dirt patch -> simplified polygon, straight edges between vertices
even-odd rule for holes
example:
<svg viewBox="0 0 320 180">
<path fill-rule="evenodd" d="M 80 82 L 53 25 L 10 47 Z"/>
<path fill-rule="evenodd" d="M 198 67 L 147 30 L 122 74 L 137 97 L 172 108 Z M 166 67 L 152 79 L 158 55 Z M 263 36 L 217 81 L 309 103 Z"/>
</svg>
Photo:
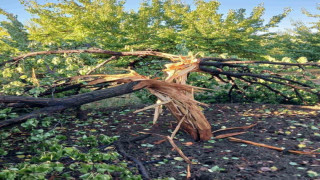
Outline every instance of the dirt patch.
<svg viewBox="0 0 320 180">
<path fill-rule="evenodd" d="M 215 130 L 225 127 L 232 127 L 250 125 L 248 124 L 258 123 L 258 125 L 248 130 L 246 134 L 237 136 L 238 138 L 285 148 L 285 152 L 280 152 L 260 147 L 238 143 L 230 142 L 226 139 L 218 140 L 213 140 L 209 142 L 195 142 L 186 134 L 182 132 L 178 133 L 176 137 L 176 142 L 186 155 L 192 159 L 195 164 L 192 167 L 192 177 L 196 179 L 239 179 L 302 179 L 309 178 L 307 171 L 312 170 L 317 172 L 320 165 L 320 157 L 315 155 L 295 155 L 287 152 L 286 150 L 292 150 L 311 151 L 320 147 L 320 140 L 319 131 L 320 123 L 318 110 L 311 107 L 305 106 L 267 105 L 252 104 L 248 105 L 232 104 L 221 104 L 213 106 L 203 111 Z M 182 178 L 185 173 L 185 163 L 171 159 L 179 156 L 176 152 L 172 151 L 171 145 L 167 142 L 160 143 L 163 138 L 155 134 L 170 135 L 176 124 L 175 119 L 166 113 L 159 120 L 157 125 L 151 127 L 152 115 L 152 111 L 148 111 L 138 114 L 133 114 L 129 113 L 124 115 L 112 112 L 109 117 L 111 119 L 118 119 L 120 122 L 116 124 L 112 124 L 113 128 L 109 132 L 110 136 L 115 133 L 121 135 L 121 139 L 124 140 L 135 136 L 139 136 L 138 132 L 149 132 L 154 134 L 153 136 L 137 143 L 128 144 L 127 149 L 131 155 L 147 163 L 157 160 L 163 163 L 150 164 L 146 165 L 149 172 L 153 178 L 164 177 L 174 177 L 178 179 Z M 107 125 L 105 128 L 110 129 Z"/>
<path fill-rule="evenodd" d="M 183 132 L 176 133 L 175 142 L 182 150 L 193 162 L 191 169 L 192 178 L 204 180 L 217 179 L 305 179 L 314 179 L 319 177 L 312 177 L 311 172 L 320 173 L 320 155 L 298 155 L 289 153 L 287 150 L 312 151 L 319 152 L 320 144 L 320 136 L 319 132 L 320 124 L 320 110 L 314 107 L 304 106 L 272 105 L 250 104 L 215 104 L 204 110 L 206 116 L 212 126 L 212 131 L 222 128 L 244 126 L 256 123 L 258 124 L 252 128 L 247 130 L 247 133 L 235 137 L 242 139 L 284 148 L 286 149 L 282 152 L 240 143 L 231 142 L 227 139 L 213 139 L 207 142 L 194 142 L 190 136 Z M 151 133 L 152 135 L 139 141 L 124 143 L 124 148 L 127 153 L 143 162 L 148 172 L 152 178 L 159 178 L 172 177 L 176 179 L 183 179 L 186 174 L 186 164 L 181 159 L 177 152 L 173 151 L 169 142 L 165 141 L 161 135 L 170 135 L 176 125 L 175 119 L 166 111 L 159 119 L 157 124 L 152 127 L 152 119 L 153 111 L 149 110 L 135 114 L 131 113 L 140 107 L 127 107 L 120 109 L 106 109 L 90 112 L 88 116 L 94 123 L 76 127 L 73 123 L 69 123 L 65 128 L 69 130 L 62 133 L 69 137 L 76 138 L 73 133 L 80 130 L 97 133 L 102 133 L 110 136 L 119 135 L 119 141 L 125 141 L 131 138 L 142 136 L 141 132 L 147 133 Z M 5 163 L 17 161 L 14 159 L 9 159 L 9 153 Z M 129 166 L 136 166 L 134 162 L 129 162 Z"/>
</svg>

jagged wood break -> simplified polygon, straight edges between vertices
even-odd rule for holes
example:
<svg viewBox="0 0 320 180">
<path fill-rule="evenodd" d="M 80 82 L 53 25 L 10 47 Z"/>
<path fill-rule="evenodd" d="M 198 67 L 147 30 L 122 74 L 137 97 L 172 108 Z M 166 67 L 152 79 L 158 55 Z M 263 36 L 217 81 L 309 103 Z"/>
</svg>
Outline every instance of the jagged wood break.
<svg viewBox="0 0 320 180">
<path fill-rule="evenodd" d="M 257 74 L 253 73 L 248 65 L 252 64 L 263 65 L 269 64 L 283 66 L 299 66 L 297 67 L 309 66 L 320 67 L 320 63 L 291 63 L 260 61 L 245 61 L 237 59 L 207 58 L 197 58 L 193 56 L 182 56 L 152 51 L 121 52 L 117 52 L 105 50 L 88 50 L 67 50 L 49 51 L 33 52 L 13 58 L 0 64 L 8 66 L 18 63 L 23 59 L 30 57 L 41 55 L 58 54 L 83 53 L 106 54 L 111 56 L 109 59 L 93 68 L 84 76 L 79 76 L 67 78 L 56 82 L 37 98 L 31 97 L 0 95 L 0 102 L 8 106 L 23 107 L 40 107 L 40 108 L 28 114 L 16 118 L 0 121 L 0 127 L 4 127 L 13 124 L 22 122 L 28 119 L 57 112 L 92 102 L 133 92 L 143 88 L 147 90 L 158 98 L 157 104 L 151 106 L 155 111 L 153 122 L 156 123 L 159 116 L 162 110 L 162 106 L 166 106 L 177 120 L 179 125 L 196 140 L 209 140 L 212 136 L 211 127 L 198 105 L 206 105 L 194 100 L 194 92 L 204 89 L 186 84 L 188 74 L 191 72 L 201 72 L 208 73 L 222 82 L 233 84 L 228 93 L 235 89 L 240 89 L 235 80 L 237 79 L 250 85 L 258 84 L 263 86 L 286 99 L 293 98 L 273 88 L 267 83 L 274 83 L 291 88 L 299 98 L 303 99 L 299 91 L 306 91 L 319 97 L 319 93 L 316 89 L 316 85 L 307 84 L 287 78 L 275 73 Z M 90 75 L 97 69 L 109 62 L 117 59 L 122 56 L 154 56 L 169 59 L 173 62 L 167 65 L 163 71 L 167 73 L 164 80 L 157 80 L 142 76 L 130 69 L 128 74 L 109 75 L 101 74 Z M 55 93 L 91 86 L 97 86 L 107 82 L 113 82 L 121 85 L 105 89 L 101 88 L 94 91 L 63 98 L 45 98 L 41 96 L 49 95 L 53 88 L 60 87 L 60 90 Z M 87 84 L 75 84 L 74 82 L 80 79 L 85 80 Z M 147 106 L 145 109 L 151 108 Z"/>
</svg>

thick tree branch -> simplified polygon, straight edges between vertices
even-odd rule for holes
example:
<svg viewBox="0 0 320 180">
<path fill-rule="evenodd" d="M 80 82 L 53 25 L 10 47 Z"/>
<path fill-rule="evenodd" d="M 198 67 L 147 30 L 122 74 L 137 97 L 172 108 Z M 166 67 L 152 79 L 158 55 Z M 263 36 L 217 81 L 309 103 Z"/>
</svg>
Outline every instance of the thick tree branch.
<svg viewBox="0 0 320 180">
<path fill-rule="evenodd" d="M 288 63 L 280 62 L 258 61 L 245 61 L 233 58 L 229 59 L 217 58 L 201 58 L 197 61 L 192 57 L 181 56 L 175 55 L 152 51 L 118 52 L 105 50 L 90 49 L 86 50 L 66 50 L 48 51 L 34 52 L 19 56 L 0 64 L 0 66 L 9 63 L 19 63 L 19 61 L 25 58 L 41 55 L 60 54 L 85 53 L 110 55 L 111 57 L 87 73 L 90 74 L 107 63 L 121 56 L 155 56 L 169 59 L 174 62 L 183 63 L 178 65 L 179 68 L 190 65 L 198 62 L 199 69 L 195 70 L 209 73 L 221 81 L 227 83 L 231 83 L 232 87 L 229 92 L 230 98 L 233 89 L 242 90 L 235 80 L 237 79 L 250 85 L 255 84 L 261 85 L 267 88 L 271 91 L 289 100 L 290 98 L 278 90 L 269 86 L 269 82 L 285 86 L 292 88 L 298 97 L 302 100 L 302 96 L 298 90 L 302 90 L 316 95 L 320 98 L 320 93 L 316 91 L 314 87 L 307 84 L 277 75 L 272 74 L 270 75 L 260 73 L 260 74 L 251 73 L 249 64 L 266 64 L 288 66 L 296 66 L 300 68 L 304 66 L 313 66 L 320 67 L 320 63 Z M 11 104 L 9 103 L 24 104 L 35 107 L 42 107 L 42 108 L 31 113 L 14 119 L 4 121 L 0 121 L 0 127 L 9 125 L 13 123 L 22 122 L 31 117 L 36 117 L 42 114 L 48 114 L 66 109 L 72 107 L 77 107 L 84 104 L 128 93 L 133 92 L 133 86 L 139 82 L 132 82 L 112 88 L 105 89 L 58 99 L 52 98 L 39 98 L 27 97 L 5 96 L 0 96 L 0 103 Z M 84 87 L 93 86 L 100 84 L 105 83 L 104 75 L 87 75 L 61 79 L 58 81 L 51 87 L 46 86 L 46 88 L 52 88 L 40 95 L 48 95 L 54 91 L 57 92 L 61 92 Z M 79 84 L 73 84 L 70 82 L 79 79 L 86 81 L 87 85 Z M 268 83 L 260 82 L 259 79 L 267 82 Z M 54 90 L 57 86 L 60 90 Z"/>
<path fill-rule="evenodd" d="M 7 61 L 0 63 L 0 66 L 2 66 L 8 63 L 16 63 L 23 59 L 24 59 L 28 57 L 32 57 L 40 55 L 63 54 L 70 54 L 81 53 L 100 54 L 104 54 L 114 56 L 154 56 L 166 58 L 170 59 L 174 58 L 178 58 L 181 56 L 172 55 L 170 54 L 153 51 L 145 51 L 125 52 L 118 52 L 106 50 L 88 49 L 86 50 L 66 50 L 46 51 L 42 51 L 29 53 L 19 56 L 13 58 Z"/>
<path fill-rule="evenodd" d="M 210 58 L 200 58 L 200 65 L 207 66 L 222 66 L 240 64 L 271 64 L 275 65 L 292 66 L 299 66 L 297 67 L 306 66 L 311 66 L 320 67 L 320 63 L 291 63 L 279 62 L 261 61 L 245 61 L 238 59 L 231 58 L 231 59 L 216 58 L 212 58 L 208 57 Z M 218 62 L 207 62 L 211 60 L 216 61 Z"/>
<path fill-rule="evenodd" d="M 221 71 L 205 67 L 201 66 L 200 65 L 200 70 L 209 73 L 213 73 L 214 75 L 217 74 L 229 76 L 237 78 L 244 77 L 242 76 L 252 77 L 260 79 L 282 85 L 290 87 L 294 89 L 304 90 L 305 91 L 319 96 L 320 95 L 318 92 L 314 92 L 312 91 L 312 87 L 306 84 L 295 81 L 289 79 L 276 76 L 264 75 L 249 73 L 241 73 L 226 71 Z M 282 80 L 286 81 L 300 85 L 301 86 L 296 86 L 291 84 L 280 81 L 279 80 Z M 271 79 L 273 78 L 280 79 L 278 80 Z"/>
<path fill-rule="evenodd" d="M 92 102 L 108 98 L 117 96 L 134 92 L 139 89 L 133 90 L 134 86 L 138 84 L 141 81 L 132 82 L 128 83 L 118 86 L 106 89 L 94 91 L 93 92 L 85 93 L 64 98 L 38 98 L 30 97 L 4 96 L 0 96 L 0 103 L 21 103 L 44 107 L 44 108 L 34 111 L 29 114 L 23 115 L 17 118 L 7 120 L 3 121 L 0 121 L 0 128 L 6 126 L 17 123 L 25 122 L 27 119 L 37 117 L 43 114 L 50 114 L 56 112 L 61 111 L 65 109 L 75 107 Z"/>
<path fill-rule="evenodd" d="M 60 85 L 62 86 L 53 87 L 49 89 L 48 89 L 44 92 L 40 94 L 39 93 L 39 97 L 45 96 L 48 95 L 52 95 L 53 98 L 53 94 L 59 93 L 71 90 L 80 88 L 84 86 L 83 84 L 77 84 L 69 85 L 65 84 L 65 86 Z M 60 87 L 61 87 L 61 89 L 56 89 Z"/>
</svg>

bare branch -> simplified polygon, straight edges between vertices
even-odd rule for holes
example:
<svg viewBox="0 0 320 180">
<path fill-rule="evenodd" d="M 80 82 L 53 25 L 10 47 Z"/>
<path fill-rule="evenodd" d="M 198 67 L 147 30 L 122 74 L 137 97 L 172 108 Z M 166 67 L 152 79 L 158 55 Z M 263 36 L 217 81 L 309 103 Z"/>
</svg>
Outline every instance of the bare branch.
<svg viewBox="0 0 320 180">
<path fill-rule="evenodd" d="M 213 69 L 200 66 L 200 70 L 206 72 L 215 74 L 219 74 L 223 75 L 230 76 L 238 78 L 245 76 L 252 77 L 260 79 L 282 85 L 294 88 L 294 89 L 298 89 L 303 90 L 310 93 L 317 95 L 319 95 L 319 93 L 318 92 L 314 92 L 312 91 L 312 87 L 306 84 L 298 82 L 298 81 L 291 80 L 289 79 L 276 76 L 265 75 L 261 75 L 250 73 L 241 73 L 226 71 L 220 71 Z M 297 86 L 277 80 L 271 79 L 274 78 L 286 81 L 300 85 L 302 86 Z"/>
<path fill-rule="evenodd" d="M 118 56 L 113 56 L 111 57 L 105 61 L 99 64 L 94 68 L 87 73 L 87 75 L 88 75 L 94 72 L 98 69 L 100 68 L 109 62 L 113 60 L 118 59 Z"/>
<path fill-rule="evenodd" d="M 299 66 L 297 67 L 306 66 L 311 66 L 320 67 L 320 63 L 313 63 L 315 62 L 309 63 L 291 63 L 279 62 L 261 61 L 245 61 L 238 59 L 230 58 L 232 59 L 214 58 L 200 58 L 200 65 L 207 66 L 222 66 L 226 65 L 245 64 L 271 64 L 275 65 L 292 66 Z M 217 61 L 219 62 L 206 62 L 210 60 Z"/>
<path fill-rule="evenodd" d="M 251 84 L 258 84 L 263 86 L 267 88 L 271 91 L 275 93 L 276 94 L 281 96 L 287 100 L 293 99 L 292 98 L 285 95 L 279 91 L 273 88 L 266 84 L 258 82 L 251 81 L 244 78 L 239 78 L 239 79 Z"/>
<path fill-rule="evenodd" d="M 66 50 L 46 51 L 42 51 L 29 53 L 19 56 L 13 58 L 7 61 L 0 63 L 0 66 L 2 66 L 8 63 L 16 63 L 23 59 L 27 58 L 28 57 L 32 57 L 40 55 L 60 54 L 77 54 L 81 53 L 100 54 L 104 54 L 114 56 L 154 56 L 166 58 L 170 59 L 179 58 L 180 56 L 164 53 L 153 51 L 145 51 L 125 52 L 118 52 L 106 50 L 92 49 L 89 49 L 85 50 Z"/>
</svg>

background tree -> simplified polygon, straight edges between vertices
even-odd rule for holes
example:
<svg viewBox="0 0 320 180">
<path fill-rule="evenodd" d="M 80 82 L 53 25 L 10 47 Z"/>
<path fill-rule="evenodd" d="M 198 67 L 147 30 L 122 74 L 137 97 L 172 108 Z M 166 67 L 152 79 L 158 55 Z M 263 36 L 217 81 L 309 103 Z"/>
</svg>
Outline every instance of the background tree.
<svg viewBox="0 0 320 180">
<path fill-rule="evenodd" d="M 195 1 L 195 9 L 193 10 L 188 5 L 176 0 L 146 0 L 142 2 L 138 11 L 125 11 L 123 5 L 125 1 L 107 0 L 81 1 L 71 0 L 54 3 L 49 3 L 41 5 L 33 1 L 25 1 L 24 3 L 31 14 L 36 15 L 28 29 L 30 33 L 30 38 L 37 41 L 47 44 L 60 44 L 73 42 L 82 46 L 89 44 L 100 48 L 114 50 L 136 50 L 150 48 L 168 52 L 173 52 L 177 51 L 177 46 L 186 46 L 189 51 L 202 51 L 219 54 L 224 53 L 241 57 L 252 58 L 260 57 L 266 53 L 263 43 L 265 37 L 268 33 L 269 28 L 276 27 L 281 20 L 290 12 L 290 9 L 285 9 L 283 13 L 275 16 L 270 19 L 268 23 L 264 23 L 262 16 L 265 10 L 262 4 L 254 8 L 248 17 L 245 9 L 232 10 L 225 16 L 218 12 L 220 4 L 218 1 L 212 1 L 206 2 L 202 0 Z"/>
<path fill-rule="evenodd" d="M 123 5 L 125 1 L 109 0 L 97 0 L 91 1 L 83 0 L 79 1 L 73 0 L 68 1 L 63 1 L 56 3 L 47 3 L 42 5 L 37 3 L 36 1 L 24 1 L 27 11 L 31 14 L 36 15 L 36 17 L 31 19 L 31 24 L 27 28 L 30 33 L 30 39 L 43 43 L 45 45 L 56 45 L 61 48 L 66 47 L 82 47 L 86 48 L 92 46 L 109 49 L 121 49 L 126 42 L 124 31 L 123 20 L 126 19 Z"/>
<path fill-rule="evenodd" d="M 181 32 L 184 27 L 182 23 L 185 19 L 185 15 L 189 13 L 190 9 L 189 5 L 184 4 L 180 1 L 174 0 L 169 0 L 165 1 L 159 0 L 154 0 L 150 1 L 144 0 L 137 12 L 132 11 L 130 14 L 131 18 L 127 21 L 130 32 L 128 32 L 128 35 L 133 38 L 132 43 L 127 46 L 127 50 L 133 49 L 137 50 L 142 49 L 155 49 L 163 51 L 172 52 L 176 51 L 176 45 L 180 43 L 181 41 L 179 33 Z"/>
<path fill-rule="evenodd" d="M 218 1 L 211 1 L 207 2 L 200 0 L 196 1 L 196 2 L 196 9 L 190 13 L 186 18 L 185 25 L 188 27 L 183 30 L 183 37 L 186 38 L 187 43 L 187 47 L 195 51 L 202 51 L 219 54 L 223 53 L 227 53 L 231 55 L 236 55 L 240 57 L 251 58 L 255 58 L 260 57 L 267 52 L 263 46 L 264 38 L 267 36 L 269 28 L 274 27 L 290 12 L 290 9 L 285 9 L 282 14 L 272 17 L 268 23 L 264 25 L 264 20 L 262 19 L 265 9 L 262 4 L 254 8 L 249 17 L 246 17 L 246 9 L 230 10 L 224 19 L 223 14 L 219 14 L 218 11 L 220 4 Z"/>
<path fill-rule="evenodd" d="M 262 5 L 256 6 L 248 17 L 245 9 L 231 10 L 225 16 L 218 12 L 220 4 L 218 1 L 205 1 L 199 0 L 195 1 L 195 8 L 191 9 L 189 5 L 175 0 L 149 0 L 143 1 L 138 11 L 124 11 L 124 1 L 110 0 L 71 0 L 54 3 L 39 4 L 35 1 L 27 0 L 24 3 L 27 9 L 34 17 L 26 27 L 13 18 L 14 22 L 4 22 L 2 26 L 3 32 L 13 37 L 7 38 L 4 33 L 3 39 L 7 39 L 6 46 L 16 50 L 16 52 L 22 51 L 27 47 L 32 51 L 66 49 L 84 49 L 99 48 L 111 50 L 124 51 L 154 49 L 171 53 L 187 55 L 189 51 L 197 52 L 201 51 L 208 56 L 232 57 L 234 55 L 240 57 L 266 59 L 273 61 L 278 61 L 267 55 L 270 43 L 274 43 L 279 47 L 285 46 L 286 41 L 276 43 L 272 40 L 274 33 L 270 33 L 269 29 L 276 26 L 291 10 L 285 9 L 283 13 L 275 16 L 265 24 L 262 18 L 265 9 Z M 123 67 L 130 66 L 143 75 L 161 76 L 163 65 L 169 63 L 161 58 L 139 56 L 134 58 L 121 57 L 116 61 L 109 62 L 110 55 L 100 54 L 53 54 L 46 56 L 34 56 L 25 61 L 21 61 L 16 67 L 7 65 L 2 67 L 3 72 L 0 76 L 2 83 L 1 92 L 8 94 L 22 94 L 35 96 L 51 94 L 48 91 L 54 85 L 58 79 L 93 73 L 110 74 L 123 73 Z M 212 76 L 206 75 L 201 76 L 192 73 L 189 77 L 189 83 L 210 88 L 219 87 L 214 97 L 205 95 L 202 99 L 212 102 L 231 100 L 228 91 L 232 86 L 231 84 L 223 85 L 215 79 L 209 80 Z M 268 88 L 256 86 L 260 90 L 248 88 L 244 91 L 250 91 L 249 96 L 242 93 L 238 90 L 231 92 L 236 96 L 242 97 L 237 101 L 243 101 L 245 96 L 251 102 L 265 96 L 260 101 L 283 102 L 276 97 L 270 99 Z M 284 48 L 280 48 L 284 56 L 292 57 L 285 52 Z M 9 43 L 11 42 L 20 42 L 20 46 Z M 18 36 L 13 32 L 22 32 Z M 294 72 L 297 68 L 288 68 Z M 55 96 L 64 96 L 63 92 Z M 285 61 L 296 62 L 287 58 Z M 257 67 L 256 72 L 263 71 Z M 23 38 L 23 40 L 15 40 L 15 38 Z M 245 86 L 245 82 L 237 82 Z M 281 39 L 275 36 L 274 40 Z M 271 66 L 268 70 L 274 70 Z M 228 78 L 223 81 L 229 82 Z M 79 91 L 88 91 L 84 89 Z"/>
<path fill-rule="evenodd" d="M 273 43 L 269 43 L 268 45 L 271 50 L 270 52 L 271 56 L 278 58 L 291 57 L 289 58 L 297 59 L 300 57 L 306 57 L 308 61 L 316 61 L 320 60 L 320 52 L 319 54 L 320 46 L 320 27 L 319 29 L 320 19 L 319 21 L 320 16 L 316 14 L 312 14 L 305 10 L 302 11 L 306 16 L 315 18 L 315 21 L 310 23 L 312 25 L 308 27 L 305 23 L 301 22 L 297 22 L 293 24 L 294 28 L 293 30 L 288 30 L 287 32 L 283 33 L 274 34 L 271 38 Z M 317 9 L 320 10 L 320 6 L 318 5 Z"/>
<path fill-rule="evenodd" d="M 28 44 L 29 46 L 28 34 L 23 24 L 17 20 L 17 16 L 7 12 L 0 8 L 0 15 L 6 16 L 7 20 L 8 21 L 4 21 L 0 22 L 0 49 L 1 55 L 0 59 L 4 60 L 6 58 L 10 57 L 10 55 L 23 51 L 29 51 Z"/>
<path fill-rule="evenodd" d="M 96 117 L 81 121 L 86 118 L 61 118 L 55 119 L 43 116 L 75 108 L 77 112 L 81 112 L 81 105 L 100 100 L 135 92 L 135 96 L 142 97 L 154 103 L 157 98 L 160 103 L 141 109 L 155 108 L 153 123 L 156 123 L 161 111 L 160 105 L 166 106 L 177 120 L 177 126 L 170 136 L 165 137 L 189 165 L 193 164 L 174 143 L 173 138 L 181 127 L 195 140 L 208 140 L 212 138 L 211 124 L 206 119 L 199 104 L 217 102 L 251 102 L 303 104 L 316 104 L 320 98 L 319 86 L 311 81 L 317 77 L 315 73 L 310 73 L 309 68 L 319 67 L 319 63 L 308 63 L 306 58 L 299 55 L 313 56 L 316 49 L 313 33 L 307 28 L 301 26 L 297 35 L 286 34 L 282 36 L 269 31 L 270 27 L 275 27 L 291 10 L 285 9 L 283 13 L 273 17 L 266 25 L 262 17 L 265 10 L 262 4 L 254 8 L 248 17 L 245 9 L 231 10 L 226 15 L 219 13 L 220 2 L 216 1 L 195 0 L 195 9 L 177 0 L 149 0 L 143 1 L 138 11 L 124 11 L 124 1 L 112 0 L 61 0 L 56 3 L 39 4 L 35 1 L 27 0 L 23 2 L 34 17 L 28 27 L 19 22 L 16 17 L 1 10 L 8 20 L 0 23 L 0 51 L 3 55 L 0 60 L 0 128 L 27 121 L 22 125 L 32 141 L 22 141 L 35 152 L 27 156 L 39 157 L 39 161 L 33 158 L 30 162 L 29 170 L 24 169 L 29 162 L 23 162 L 23 167 L 5 169 L 12 174 L 0 174 L 5 179 L 19 177 L 16 173 L 37 172 L 35 162 L 53 162 L 47 173 L 39 174 L 40 179 L 45 177 L 58 178 L 66 165 L 71 171 L 75 170 L 67 159 L 72 154 L 71 159 L 81 162 L 100 162 L 109 163 L 110 157 L 103 155 L 95 148 L 99 144 L 94 135 L 97 129 L 105 130 Z M 76 136 L 60 137 L 55 140 L 46 140 L 56 135 L 55 130 L 65 127 L 79 127 L 83 128 L 85 133 L 90 133 L 90 138 L 74 129 Z M 90 149 L 89 154 L 84 155 L 76 148 L 72 148 L 64 141 L 70 137 L 78 142 L 77 135 L 83 135 L 85 150 Z M 2 134 L 0 140 L 12 136 L 26 136 L 15 126 L 6 134 Z M 91 174 L 87 173 L 79 177 L 112 178 L 107 174 L 97 174 L 98 166 Z M 150 179 L 141 162 L 132 157 L 128 158 L 138 164 L 141 173 L 145 179 Z M 7 155 L 10 143 L 0 144 L 0 156 Z M 129 157 L 120 142 L 114 142 L 118 152 L 125 157 Z M 200 89 L 199 86 L 215 90 L 202 93 L 194 99 L 194 92 Z M 58 168 L 60 173 L 51 172 L 62 159 L 66 163 Z M 130 146 L 130 142 L 140 141 L 142 137 L 134 137 L 133 140 L 122 141 Z M 313 150 L 309 152 L 288 150 L 300 154 L 314 154 Z M 305 47 L 299 43 L 309 44 L 304 52 L 297 52 Z M 145 88 L 150 93 L 136 91 Z M 93 125 L 90 131 L 84 123 Z M 101 150 L 107 150 L 105 141 Z M 86 159 L 74 159 L 75 155 Z M 312 123 L 307 128 L 317 127 Z M 255 125 L 239 127 L 245 129 Z M 103 119 L 104 123 L 109 123 L 108 119 Z M 41 146 L 45 142 L 48 149 Z M 283 148 L 274 147 L 282 152 Z M 12 148 L 14 154 L 18 148 Z M 187 170 L 190 177 L 190 165 Z M 156 98 L 149 98 L 152 93 Z M 102 156 L 93 161 L 97 155 Z M 45 174 L 53 173 L 51 177 Z M 44 169 L 40 166 L 40 173 Z"/>
</svg>

